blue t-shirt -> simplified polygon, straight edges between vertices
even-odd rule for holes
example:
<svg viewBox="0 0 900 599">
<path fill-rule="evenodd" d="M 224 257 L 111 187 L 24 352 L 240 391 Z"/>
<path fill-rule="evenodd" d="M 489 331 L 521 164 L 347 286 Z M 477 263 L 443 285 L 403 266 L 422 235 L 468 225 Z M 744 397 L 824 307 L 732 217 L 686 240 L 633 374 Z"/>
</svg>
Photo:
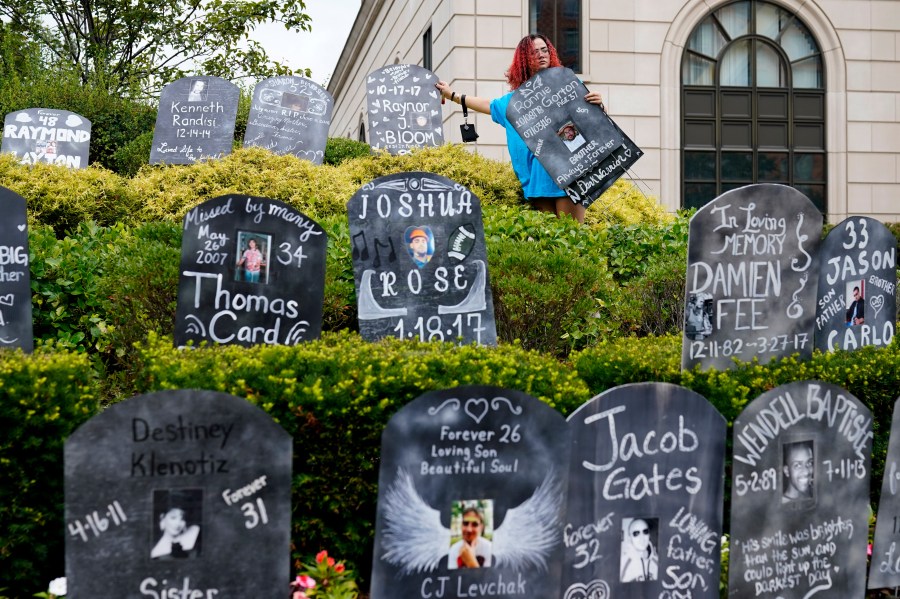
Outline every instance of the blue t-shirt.
<svg viewBox="0 0 900 599">
<path fill-rule="evenodd" d="M 507 145 L 513 168 L 521 184 L 526 198 L 549 197 L 566 197 L 565 192 L 559 188 L 522 139 L 506 116 L 506 111 L 513 92 L 491 101 L 490 110 L 492 120 L 504 127 L 506 131 Z"/>
</svg>

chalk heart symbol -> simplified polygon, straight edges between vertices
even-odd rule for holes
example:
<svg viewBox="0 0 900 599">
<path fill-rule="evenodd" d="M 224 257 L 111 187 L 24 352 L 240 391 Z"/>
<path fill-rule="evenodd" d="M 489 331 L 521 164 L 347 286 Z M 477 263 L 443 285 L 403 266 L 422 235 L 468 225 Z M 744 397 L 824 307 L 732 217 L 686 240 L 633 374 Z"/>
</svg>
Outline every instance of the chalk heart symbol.
<svg viewBox="0 0 900 599">
<path fill-rule="evenodd" d="M 871 297 L 870 302 L 871 307 L 875 310 L 874 318 L 877 318 L 878 314 L 883 307 L 885 301 L 883 295 L 879 295 Z"/>
<path fill-rule="evenodd" d="M 464 410 L 466 414 L 470 416 L 476 423 L 480 423 L 481 421 L 487 413 L 488 409 L 488 401 L 483 398 L 472 398 L 466 401 Z"/>
<path fill-rule="evenodd" d="M 23 223 L 23 224 L 18 225 L 18 230 L 24 232 L 26 228 L 26 224 Z"/>
<path fill-rule="evenodd" d="M 0 297 L 0 305 L 3 305 L 12 307 L 14 302 L 14 298 L 13 294 L 8 294 Z"/>
<path fill-rule="evenodd" d="M 604 580 L 594 580 L 587 584 L 581 583 L 576 583 L 570 586 L 566 591 L 564 599 L 609 599 L 609 586 Z"/>
</svg>

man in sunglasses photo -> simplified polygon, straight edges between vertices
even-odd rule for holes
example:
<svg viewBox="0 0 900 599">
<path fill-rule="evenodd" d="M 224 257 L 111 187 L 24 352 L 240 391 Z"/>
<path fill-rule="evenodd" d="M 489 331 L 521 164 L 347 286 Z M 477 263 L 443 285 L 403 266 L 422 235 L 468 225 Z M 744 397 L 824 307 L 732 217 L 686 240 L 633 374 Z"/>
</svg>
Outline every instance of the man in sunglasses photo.
<svg viewBox="0 0 900 599">
<path fill-rule="evenodd" d="M 651 533 L 656 531 L 655 525 L 651 527 L 650 520 L 637 518 L 624 518 L 622 524 L 623 538 L 621 548 L 620 575 L 620 582 L 656 581 L 658 574 L 658 555 L 651 538 Z"/>
</svg>

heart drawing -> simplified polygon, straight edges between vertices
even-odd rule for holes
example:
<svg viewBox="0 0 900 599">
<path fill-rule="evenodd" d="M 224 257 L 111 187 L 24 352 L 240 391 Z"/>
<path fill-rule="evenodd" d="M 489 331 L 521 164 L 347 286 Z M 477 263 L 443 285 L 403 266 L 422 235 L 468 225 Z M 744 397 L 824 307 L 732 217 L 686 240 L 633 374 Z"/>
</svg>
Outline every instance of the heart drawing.
<svg viewBox="0 0 900 599">
<path fill-rule="evenodd" d="M 472 398 L 466 401 L 464 409 L 465 413 L 471 417 L 476 423 L 480 423 L 488 411 L 488 401 L 483 398 Z"/>
<path fill-rule="evenodd" d="M 581 583 L 574 583 L 567 589 L 565 594 L 564 599 L 609 599 L 610 595 L 610 590 L 608 584 L 602 580 L 594 580 L 587 584 Z"/>
<path fill-rule="evenodd" d="M 870 305 L 875 312 L 873 317 L 877 318 L 879 313 L 884 306 L 885 301 L 883 295 L 878 295 L 870 297 Z"/>
<path fill-rule="evenodd" d="M 10 293 L 6 295 L 0 296 L 0 305 L 4 305 L 7 306 L 12 307 L 14 303 L 14 295 Z"/>
</svg>

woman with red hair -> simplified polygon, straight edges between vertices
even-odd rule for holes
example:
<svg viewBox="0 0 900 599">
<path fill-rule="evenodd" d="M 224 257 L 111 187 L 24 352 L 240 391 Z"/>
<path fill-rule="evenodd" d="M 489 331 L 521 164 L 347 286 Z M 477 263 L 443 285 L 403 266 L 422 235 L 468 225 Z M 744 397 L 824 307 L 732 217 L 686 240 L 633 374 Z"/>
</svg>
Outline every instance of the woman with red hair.
<svg viewBox="0 0 900 599">
<path fill-rule="evenodd" d="M 512 63 L 505 74 L 511 91 L 503 96 L 492 100 L 468 95 L 464 96 L 468 108 L 491 116 L 492 120 L 506 128 L 507 145 L 514 170 L 522 186 L 525 197 L 534 209 L 553 213 L 558 216 L 568 215 L 583 223 L 585 210 L 583 205 L 574 203 L 556 184 L 524 142 L 506 117 L 506 110 L 514 91 L 534 75 L 543 69 L 561 66 L 556 50 L 548 38 L 541 34 L 531 34 L 521 39 L 515 50 Z M 446 82 L 440 81 L 435 85 L 443 97 L 460 104 L 462 96 L 452 91 Z M 589 92 L 585 97 L 586 101 L 603 107 L 600 92 Z"/>
</svg>

